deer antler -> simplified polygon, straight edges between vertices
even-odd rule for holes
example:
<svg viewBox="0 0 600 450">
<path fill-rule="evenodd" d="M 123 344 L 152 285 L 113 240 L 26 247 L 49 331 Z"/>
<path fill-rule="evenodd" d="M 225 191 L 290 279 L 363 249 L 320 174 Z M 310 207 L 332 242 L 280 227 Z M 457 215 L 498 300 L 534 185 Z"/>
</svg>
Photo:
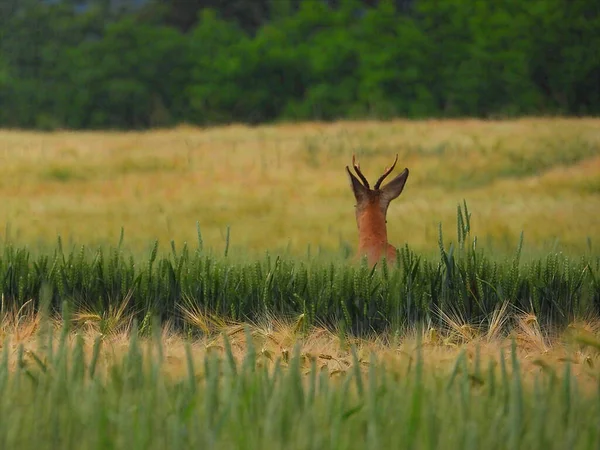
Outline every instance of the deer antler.
<svg viewBox="0 0 600 450">
<path fill-rule="evenodd" d="M 375 190 L 379 189 L 381 184 L 383 181 L 393 170 L 394 169 L 398 159 L 398 154 L 396 154 L 395 160 L 391 167 L 386 168 L 385 172 L 383 174 L 377 181 L 375 184 L 374 188 Z"/>
<path fill-rule="evenodd" d="M 352 163 L 355 170 L 357 174 L 364 184 L 367 189 L 370 189 L 370 186 L 366 178 L 362 173 L 360 169 L 360 165 L 356 160 L 355 154 L 353 154 L 352 159 Z"/>
</svg>

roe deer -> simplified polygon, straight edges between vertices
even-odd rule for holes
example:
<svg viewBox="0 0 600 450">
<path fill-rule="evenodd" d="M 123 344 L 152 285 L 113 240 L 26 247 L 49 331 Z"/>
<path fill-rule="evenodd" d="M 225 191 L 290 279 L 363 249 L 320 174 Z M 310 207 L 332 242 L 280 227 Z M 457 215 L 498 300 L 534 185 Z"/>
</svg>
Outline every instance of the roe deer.
<svg viewBox="0 0 600 450">
<path fill-rule="evenodd" d="M 393 171 L 398 159 L 398 154 L 391 167 L 388 167 L 371 190 L 369 183 L 360 170 L 360 166 L 353 154 L 352 161 L 353 167 L 361 181 L 355 177 L 346 165 L 346 169 L 350 177 L 351 185 L 356 201 L 356 218 L 359 235 L 358 259 L 366 255 L 370 266 L 372 266 L 384 256 L 388 262 L 396 261 L 396 248 L 387 242 L 386 216 L 389 203 L 400 195 L 406 183 L 409 173 L 407 168 L 382 188 L 380 188 L 382 181 Z"/>
</svg>

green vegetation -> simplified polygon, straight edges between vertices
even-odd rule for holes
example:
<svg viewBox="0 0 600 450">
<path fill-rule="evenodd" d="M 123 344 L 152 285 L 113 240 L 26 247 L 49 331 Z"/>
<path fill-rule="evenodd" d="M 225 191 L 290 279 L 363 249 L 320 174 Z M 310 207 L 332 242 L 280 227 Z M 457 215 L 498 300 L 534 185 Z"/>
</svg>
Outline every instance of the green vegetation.
<svg viewBox="0 0 600 450">
<path fill-rule="evenodd" d="M 600 136 L 596 119 L 451 120 L 458 117 L 502 118 L 534 114 L 591 115 L 600 113 L 600 11 L 593 0 L 502 0 L 491 3 L 453 0 L 338 0 L 128 1 L 118 11 L 106 0 L 71 1 L 0 0 L 0 128 L 136 129 L 194 122 L 199 124 L 437 116 L 448 120 L 282 124 L 274 126 L 199 129 L 186 126 L 148 132 L 0 132 L 0 224 L 7 224 L 0 243 L 0 447 L 25 449 L 282 448 L 598 449 L 600 443 L 600 256 L 596 248 L 600 235 Z M 356 233 L 351 194 L 343 169 L 357 152 L 369 177 L 399 155 L 399 164 L 412 170 L 406 191 L 388 212 L 389 239 L 399 250 L 394 265 L 352 262 Z"/>
<path fill-rule="evenodd" d="M 593 115 L 600 113 L 600 16 L 596 0 L 505 0 L 475 3 L 458 0 L 371 1 L 347 0 L 332 2 L 317 0 L 208 2 L 148 1 L 141 7 L 114 11 L 105 0 L 43 2 L 2 0 L 0 10 L 0 126 L 45 129 L 68 128 L 84 129 L 157 127 L 185 122 L 203 124 L 239 122 L 254 123 L 276 120 L 413 117 L 507 117 L 542 114 Z M 74 7 L 82 2 L 89 6 L 83 12 Z M 219 11 L 202 7 L 213 4 Z"/>
<path fill-rule="evenodd" d="M 299 353 L 299 346 L 285 358 L 273 358 L 253 345 L 251 333 L 246 329 L 247 350 L 242 360 L 236 356 L 228 338 L 220 355 L 210 352 L 200 359 L 188 343 L 180 374 L 164 370 L 171 358 L 156 329 L 153 340 L 141 341 L 134 330 L 126 347 L 116 354 L 104 350 L 105 340 L 97 336 L 91 351 L 83 336 L 70 337 L 67 315 L 58 336 L 46 322 L 41 322 L 37 348 L 20 344 L 14 352 L 5 340 L 0 359 L 0 441 L 4 448 L 119 449 L 249 448 L 280 449 L 334 448 L 339 449 L 387 448 L 502 449 L 594 449 L 600 441 L 600 394 L 597 387 L 579 383 L 568 362 L 562 374 L 540 363 L 544 370 L 531 377 L 522 369 L 515 345 L 509 354 L 500 356 L 500 365 L 476 355 L 472 360 L 462 352 L 451 371 L 427 370 L 421 350 L 417 349 L 413 362 L 402 368 L 378 360 L 374 355 L 364 360 L 353 349 L 349 365 L 335 371 L 322 370 L 320 358 Z"/>
<path fill-rule="evenodd" d="M 327 264 L 320 259 L 293 260 L 270 255 L 254 261 L 231 261 L 228 237 L 222 258 L 204 251 L 202 237 L 199 228 L 197 248 L 189 248 L 186 243 L 179 249 L 171 241 L 171 253 L 159 257 L 157 241 L 148 260 L 136 260 L 122 249 L 123 234 L 118 248 L 91 251 L 83 247 L 65 250 L 61 240 L 52 255 L 43 254 L 33 258 L 27 249 L 5 245 L 0 263 L 0 288 L 6 308 L 17 310 L 32 299 L 38 305 L 42 287 L 50 290 L 52 307 L 59 309 L 63 301 L 79 311 L 94 312 L 101 317 L 106 311 L 119 309 L 126 298 L 125 311 L 138 319 L 146 332 L 155 317 L 163 324 L 167 321 L 179 327 L 184 325 L 176 313 L 181 306 L 236 321 L 257 321 L 266 316 L 284 317 L 302 315 L 302 325 L 308 327 L 320 324 L 344 329 L 360 334 L 389 331 L 404 331 L 417 324 L 442 324 L 445 313 L 458 317 L 466 323 L 488 326 L 494 311 L 506 303 L 516 311 L 532 313 L 547 325 L 564 327 L 576 319 L 600 314 L 600 258 L 591 254 L 575 259 L 556 253 L 525 263 L 520 262 L 521 244 L 512 258 L 501 262 L 484 254 L 470 234 L 470 217 L 465 204 L 464 209 L 459 206 L 457 217 L 458 233 L 456 245 L 444 246 L 440 229 L 440 258 L 432 260 L 419 256 L 406 246 L 398 250 L 398 258 L 394 266 L 368 267 L 364 261 L 358 266 L 332 262 Z"/>
</svg>

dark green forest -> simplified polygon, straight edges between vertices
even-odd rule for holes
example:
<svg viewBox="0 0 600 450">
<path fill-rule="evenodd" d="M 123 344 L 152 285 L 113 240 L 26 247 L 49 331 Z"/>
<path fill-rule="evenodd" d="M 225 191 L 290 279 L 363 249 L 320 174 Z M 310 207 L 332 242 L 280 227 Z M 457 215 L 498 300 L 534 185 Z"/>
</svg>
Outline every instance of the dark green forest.
<svg viewBox="0 0 600 450">
<path fill-rule="evenodd" d="M 600 3 L 596 0 L 422 0 L 338 1 L 304 0 L 214 0 L 80 1 L 0 0 L 0 127 L 47 129 L 125 129 L 167 126 L 184 122 L 204 125 L 233 122 L 258 123 L 282 120 L 330 120 L 344 118 L 509 117 L 525 115 L 597 115 L 600 111 Z"/>
</svg>

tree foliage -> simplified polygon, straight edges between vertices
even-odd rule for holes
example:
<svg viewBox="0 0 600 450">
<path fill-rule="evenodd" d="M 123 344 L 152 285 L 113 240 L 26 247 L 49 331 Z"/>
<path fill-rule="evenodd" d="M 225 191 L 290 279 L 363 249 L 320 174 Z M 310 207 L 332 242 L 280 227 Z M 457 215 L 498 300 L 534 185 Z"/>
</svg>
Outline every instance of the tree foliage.
<svg viewBox="0 0 600 450">
<path fill-rule="evenodd" d="M 600 113 L 600 6 L 593 0 L 497 0 L 486 2 L 464 2 L 460 0 L 382 0 L 376 1 L 260 0 L 247 10 L 247 0 L 236 0 L 226 8 L 222 2 L 150 0 L 138 7 L 115 9 L 109 0 L 88 0 L 84 9 L 75 1 L 0 0 L 0 126 L 34 128 L 141 128 L 187 122 L 203 124 L 238 121 L 253 123 L 276 120 L 311 119 L 414 117 L 502 117 L 529 114 L 593 115 Z"/>
</svg>

